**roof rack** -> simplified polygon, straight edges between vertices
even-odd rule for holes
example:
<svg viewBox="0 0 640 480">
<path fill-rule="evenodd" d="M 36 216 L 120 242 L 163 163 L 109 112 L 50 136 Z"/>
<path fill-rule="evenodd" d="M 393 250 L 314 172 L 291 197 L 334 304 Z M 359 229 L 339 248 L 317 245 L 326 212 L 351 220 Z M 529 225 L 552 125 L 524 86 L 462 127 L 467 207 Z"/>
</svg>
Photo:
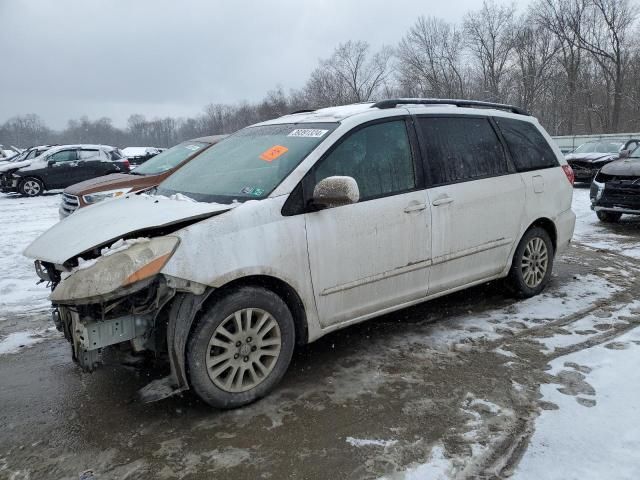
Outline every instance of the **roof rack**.
<svg viewBox="0 0 640 480">
<path fill-rule="evenodd" d="M 305 113 L 310 113 L 316 111 L 313 109 L 301 109 L 303 110 L 299 110 L 288 113 L 287 115 L 291 115 Z"/>
<path fill-rule="evenodd" d="M 517 106 L 481 101 L 456 99 L 419 99 L 404 98 L 400 99 L 390 99 L 377 102 L 372 105 L 372 108 L 386 109 L 395 107 L 399 105 L 453 105 L 458 107 L 481 108 L 490 108 L 508 111 L 517 114 L 531 116 L 529 112 Z"/>
</svg>

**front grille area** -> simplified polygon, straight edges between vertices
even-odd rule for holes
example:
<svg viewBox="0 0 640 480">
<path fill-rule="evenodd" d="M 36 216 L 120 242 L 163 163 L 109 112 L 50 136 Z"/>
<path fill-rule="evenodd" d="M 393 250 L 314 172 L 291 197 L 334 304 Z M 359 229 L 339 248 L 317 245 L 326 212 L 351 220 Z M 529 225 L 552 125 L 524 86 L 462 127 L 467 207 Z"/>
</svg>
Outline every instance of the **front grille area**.
<svg viewBox="0 0 640 480">
<path fill-rule="evenodd" d="M 577 178 L 584 178 L 591 177 L 598 171 L 599 167 L 595 167 L 588 162 L 580 161 L 568 161 L 567 163 L 569 164 L 574 172 Z"/>
<path fill-rule="evenodd" d="M 64 193 L 63 194 L 62 200 L 59 212 L 61 218 L 67 217 L 79 208 L 79 198 L 76 196 Z"/>
<path fill-rule="evenodd" d="M 627 178 L 623 180 L 615 180 L 606 182 L 602 196 L 597 203 L 601 206 L 617 207 L 633 209 L 640 209 L 640 178 Z"/>
<path fill-rule="evenodd" d="M 6 173 L 4 174 L 0 174 L 0 188 L 4 191 L 14 191 L 17 184 L 17 181 L 12 177 L 10 173 Z"/>
</svg>

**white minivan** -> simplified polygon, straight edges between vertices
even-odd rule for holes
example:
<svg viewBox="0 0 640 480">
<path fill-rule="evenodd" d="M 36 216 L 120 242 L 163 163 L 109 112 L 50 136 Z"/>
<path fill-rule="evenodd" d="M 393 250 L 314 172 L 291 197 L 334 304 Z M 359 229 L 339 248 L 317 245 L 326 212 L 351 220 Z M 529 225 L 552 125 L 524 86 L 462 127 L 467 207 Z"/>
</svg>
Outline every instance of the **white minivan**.
<svg viewBox="0 0 640 480">
<path fill-rule="evenodd" d="M 515 294 L 526 297 L 538 294 L 550 280 L 555 255 L 570 243 L 576 218 L 571 209 L 573 172 L 538 121 L 516 107 L 463 100 L 400 99 L 300 112 L 248 127 L 217 144 L 165 180 L 155 191 L 129 195 L 83 209 L 52 227 L 28 247 L 24 253 L 35 260 L 38 276 L 52 283 L 53 320 L 73 346 L 73 356 L 83 369 L 92 370 L 100 363 L 102 350 L 112 345 L 168 355 L 172 374 L 142 389 L 144 399 L 157 399 L 190 388 L 212 406 L 227 408 L 248 404 L 272 390 L 287 370 L 295 345 L 310 342 L 336 329 L 494 279 L 505 278 Z"/>
</svg>

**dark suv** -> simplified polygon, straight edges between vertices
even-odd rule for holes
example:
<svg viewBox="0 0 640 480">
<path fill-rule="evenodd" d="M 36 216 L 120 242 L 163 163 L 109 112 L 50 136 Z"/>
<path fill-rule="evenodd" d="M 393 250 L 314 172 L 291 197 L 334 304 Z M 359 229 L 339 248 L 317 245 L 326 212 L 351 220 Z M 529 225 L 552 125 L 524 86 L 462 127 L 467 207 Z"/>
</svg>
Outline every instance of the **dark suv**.
<svg viewBox="0 0 640 480">
<path fill-rule="evenodd" d="M 28 166 L 15 171 L 8 175 L 3 176 L 0 187 L 3 192 L 18 192 L 25 196 L 37 196 L 47 190 L 64 188 L 79 182 L 111 173 L 127 172 L 131 169 L 128 161 L 117 148 L 101 145 L 66 145 L 50 149 L 39 157 Z"/>
</svg>

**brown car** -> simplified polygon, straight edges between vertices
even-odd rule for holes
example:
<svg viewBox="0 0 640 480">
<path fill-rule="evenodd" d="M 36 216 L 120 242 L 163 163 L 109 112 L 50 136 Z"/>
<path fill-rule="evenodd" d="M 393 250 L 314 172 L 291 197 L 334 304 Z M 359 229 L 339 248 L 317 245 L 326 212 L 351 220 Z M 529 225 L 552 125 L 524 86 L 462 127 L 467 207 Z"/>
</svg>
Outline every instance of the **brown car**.
<svg viewBox="0 0 640 480">
<path fill-rule="evenodd" d="M 159 154 L 128 173 L 119 173 L 102 176 L 71 185 L 64 190 L 59 212 L 61 220 L 79 209 L 106 199 L 155 187 L 171 174 L 204 151 L 222 140 L 227 135 L 216 135 L 193 139 L 179 144 Z"/>
</svg>

